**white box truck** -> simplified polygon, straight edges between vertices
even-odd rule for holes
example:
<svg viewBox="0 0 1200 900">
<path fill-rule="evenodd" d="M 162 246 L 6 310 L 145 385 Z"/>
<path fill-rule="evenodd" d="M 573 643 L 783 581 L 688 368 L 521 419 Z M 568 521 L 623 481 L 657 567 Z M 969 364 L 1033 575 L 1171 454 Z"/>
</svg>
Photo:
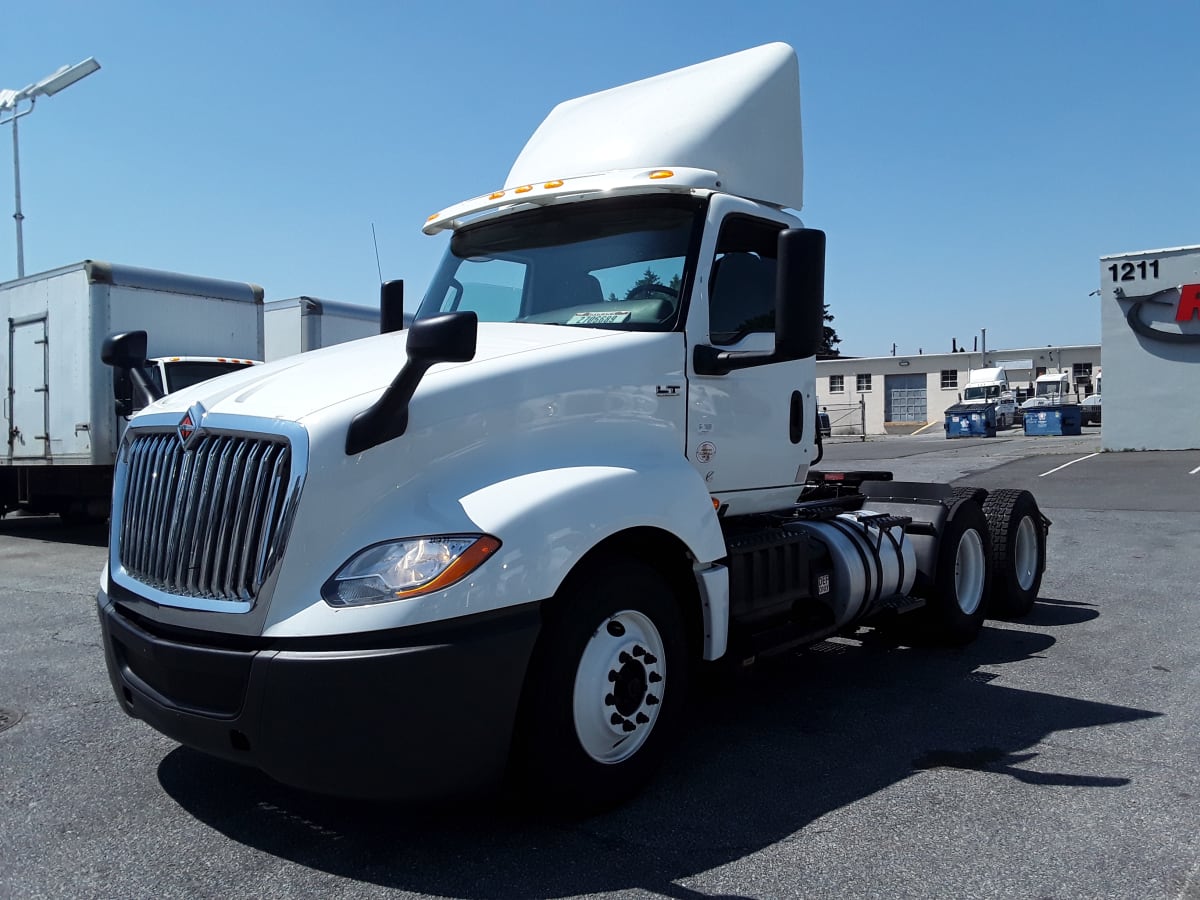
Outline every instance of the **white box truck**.
<svg viewBox="0 0 1200 900">
<path fill-rule="evenodd" d="M 37 513 L 58 513 L 69 519 L 103 518 L 108 513 L 114 462 L 124 422 L 114 407 L 114 374 L 97 357 L 105 335 L 139 325 L 151 332 L 149 376 L 164 389 L 183 387 L 262 359 L 261 288 L 251 285 L 89 260 L 0 285 L 0 319 L 8 330 L 0 344 L 0 377 L 4 378 L 3 405 L 4 451 L 0 458 L 0 514 L 19 509 Z"/>
<path fill-rule="evenodd" d="M 380 309 L 305 296 L 295 298 L 266 302 L 263 307 L 265 360 L 269 361 L 296 354 L 374 335 L 380 332 Z"/>
<path fill-rule="evenodd" d="M 423 229 L 451 239 L 410 328 L 254 368 L 157 401 L 131 420 L 119 458 L 108 562 L 97 600 L 108 670 L 121 708 L 180 742 L 314 791 L 369 797 L 408 797 L 469 790 L 511 773 L 532 797 L 576 810 L 614 804 L 638 790 L 667 755 L 682 721 L 690 678 L 705 661 L 738 665 L 898 614 L 946 642 L 971 641 L 987 615 L 1020 615 L 1032 608 L 1044 572 L 1047 523 L 1029 492 L 896 482 L 887 473 L 821 472 L 814 366 L 822 329 L 825 234 L 803 227 L 798 62 L 790 46 L 775 43 L 558 105 L 530 139 L 501 188 L 432 214 Z M 106 357 L 119 368 L 141 364 L 138 349 L 115 337 Z"/>
</svg>

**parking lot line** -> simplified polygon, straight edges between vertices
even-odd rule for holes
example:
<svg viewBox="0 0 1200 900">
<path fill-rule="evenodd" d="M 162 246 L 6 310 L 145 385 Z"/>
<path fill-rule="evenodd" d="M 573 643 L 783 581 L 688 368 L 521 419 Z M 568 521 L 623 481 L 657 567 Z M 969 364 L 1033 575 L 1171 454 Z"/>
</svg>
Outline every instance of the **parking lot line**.
<svg viewBox="0 0 1200 900">
<path fill-rule="evenodd" d="M 1059 471 L 1074 464 L 1099 455 L 1099 453 L 1095 452 L 1071 461 L 1041 474 L 1037 477 L 1044 477 Z"/>
<path fill-rule="evenodd" d="M 1196 475 L 1194 474 L 1200 473 L 1200 466 L 1198 466 L 1192 470 L 1187 474 L 1191 475 Z"/>
</svg>

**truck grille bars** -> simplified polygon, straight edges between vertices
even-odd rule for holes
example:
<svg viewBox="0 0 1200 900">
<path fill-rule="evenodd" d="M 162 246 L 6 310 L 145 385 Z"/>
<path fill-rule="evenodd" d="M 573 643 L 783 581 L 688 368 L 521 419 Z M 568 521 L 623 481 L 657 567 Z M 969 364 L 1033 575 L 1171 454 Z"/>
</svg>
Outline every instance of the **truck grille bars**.
<svg viewBox="0 0 1200 900">
<path fill-rule="evenodd" d="M 278 558 L 284 543 L 292 456 L 289 445 L 283 440 L 204 434 L 186 450 L 174 432 L 138 435 L 131 441 L 125 463 L 127 469 L 119 535 L 119 559 L 126 572 L 141 583 L 172 595 L 252 604 Z"/>
</svg>

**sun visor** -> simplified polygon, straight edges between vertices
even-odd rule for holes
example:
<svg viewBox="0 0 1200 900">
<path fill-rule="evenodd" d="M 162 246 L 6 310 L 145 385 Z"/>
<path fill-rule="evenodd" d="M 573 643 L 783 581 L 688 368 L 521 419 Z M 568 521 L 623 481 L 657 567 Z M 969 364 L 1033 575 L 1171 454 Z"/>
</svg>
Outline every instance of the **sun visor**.
<svg viewBox="0 0 1200 900">
<path fill-rule="evenodd" d="M 555 107 L 527 142 L 507 177 L 505 189 L 549 179 L 562 179 L 617 170 L 676 166 L 711 170 L 719 173 L 722 191 L 798 210 L 802 207 L 803 172 L 798 63 L 794 50 L 785 43 L 772 43 L 562 103 Z"/>
</svg>

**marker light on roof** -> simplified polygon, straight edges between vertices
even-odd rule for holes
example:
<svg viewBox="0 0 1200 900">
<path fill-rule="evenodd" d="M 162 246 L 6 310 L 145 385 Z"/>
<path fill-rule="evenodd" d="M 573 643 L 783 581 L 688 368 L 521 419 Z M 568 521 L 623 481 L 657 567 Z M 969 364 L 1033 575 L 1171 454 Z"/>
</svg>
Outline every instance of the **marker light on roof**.
<svg viewBox="0 0 1200 900">
<path fill-rule="evenodd" d="M 496 191 L 489 194 L 488 199 L 493 200 L 499 199 L 503 197 L 505 193 L 502 189 L 501 191 Z"/>
<path fill-rule="evenodd" d="M 520 194 L 530 192 L 532 189 L 532 185 L 526 185 L 515 188 L 514 193 Z"/>
<path fill-rule="evenodd" d="M 651 179 L 664 179 L 673 177 L 675 173 L 670 170 L 661 169 L 650 172 L 648 177 Z"/>
<path fill-rule="evenodd" d="M 557 188 L 562 186 L 564 182 L 561 180 L 553 180 L 545 183 L 543 187 L 547 189 L 552 189 Z"/>
</svg>

